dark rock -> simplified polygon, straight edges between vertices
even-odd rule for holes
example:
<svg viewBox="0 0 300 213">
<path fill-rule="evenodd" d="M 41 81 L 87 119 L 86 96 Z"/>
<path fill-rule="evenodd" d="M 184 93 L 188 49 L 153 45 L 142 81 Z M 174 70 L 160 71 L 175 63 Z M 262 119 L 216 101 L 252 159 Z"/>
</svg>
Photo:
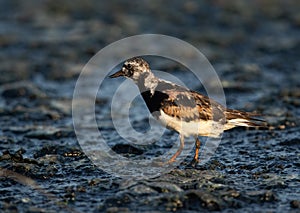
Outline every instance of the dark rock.
<svg viewBox="0 0 300 213">
<path fill-rule="evenodd" d="M 26 151 L 22 148 L 20 149 L 14 153 L 12 153 L 8 151 L 4 151 L 2 155 L 1 157 L 0 155 L 0 161 L 11 161 L 15 163 L 19 163 L 34 164 L 40 164 L 35 160 L 27 158 L 24 158 L 23 155 Z"/>
<path fill-rule="evenodd" d="M 206 191 L 196 190 L 190 190 L 185 193 L 186 198 L 184 201 L 184 208 L 188 209 L 193 210 L 205 209 L 213 211 L 219 211 L 222 209 L 223 201 L 219 198 L 216 197 L 210 193 Z"/>
<path fill-rule="evenodd" d="M 255 202 L 272 202 L 277 200 L 277 196 L 275 195 L 273 191 L 267 190 L 260 190 L 256 191 L 252 191 L 246 192 L 246 195 L 250 197 L 249 201 L 252 200 Z"/>
<path fill-rule="evenodd" d="M 134 155 L 140 155 L 144 153 L 144 151 L 129 144 L 117 144 L 112 147 L 112 149 L 113 151 L 119 154 Z"/>
<path fill-rule="evenodd" d="M 290 205 L 291 207 L 296 209 L 297 207 L 299 210 L 300 206 L 300 201 L 298 200 L 292 200 L 291 202 L 290 200 Z"/>
</svg>

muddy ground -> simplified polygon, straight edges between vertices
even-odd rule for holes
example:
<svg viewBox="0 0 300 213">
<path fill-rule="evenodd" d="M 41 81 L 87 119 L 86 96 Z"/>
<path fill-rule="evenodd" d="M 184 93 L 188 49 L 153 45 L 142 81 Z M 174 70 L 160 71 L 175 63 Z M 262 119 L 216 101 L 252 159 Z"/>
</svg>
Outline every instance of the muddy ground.
<svg viewBox="0 0 300 213">
<path fill-rule="evenodd" d="M 143 1 L 139 3 L 123 1 L 110 1 L 105 3 L 98 1 L 13 1 L 0 1 L 0 150 L 0 208 L 2 212 L 160 212 L 164 211 L 201 212 L 213 210 L 228 212 L 300 212 L 300 121 L 300 61 L 300 5 L 299 1 L 268 0 L 258 1 L 186 1 Z M 135 181 L 125 180 L 115 177 L 94 166 L 81 149 L 73 129 L 71 107 L 74 85 L 83 67 L 96 52 L 112 42 L 125 37 L 143 33 L 159 33 L 177 37 L 190 43 L 203 52 L 213 65 L 223 84 L 228 107 L 261 112 L 270 125 L 270 129 L 260 130 L 233 129 L 224 134 L 221 143 L 212 159 L 206 164 L 193 167 L 189 165 L 192 155 L 171 172 L 152 179 Z M 111 122 L 107 112 L 111 99 L 107 97 L 97 99 L 96 112 L 100 115 L 97 122 Z M 145 151 L 132 147 L 117 138 L 113 143 L 114 150 L 123 154 L 131 150 L 137 156 Z M 179 77 L 188 85 L 190 80 L 182 73 L 179 66 L 171 66 L 167 63 L 158 63 L 157 69 L 165 70 Z M 164 137 L 158 146 L 151 146 L 146 154 L 170 148 L 170 140 L 176 133 L 168 132 L 169 137 Z M 147 119 L 136 117 L 135 128 L 147 127 Z M 111 125 L 104 130 L 106 135 L 118 135 Z M 137 104 L 136 112 L 145 105 Z"/>
</svg>

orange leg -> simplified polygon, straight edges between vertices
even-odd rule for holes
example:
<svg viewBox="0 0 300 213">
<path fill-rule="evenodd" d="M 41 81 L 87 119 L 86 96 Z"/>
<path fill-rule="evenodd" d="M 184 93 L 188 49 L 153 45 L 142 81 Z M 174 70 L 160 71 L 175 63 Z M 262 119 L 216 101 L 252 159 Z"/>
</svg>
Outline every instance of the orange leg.
<svg viewBox="0 0 300 213">
<path fill-rule="evenodd" d="M 180 135 L 180 146 L 176 152 L 171 158 L 168 162 L 169 163 L 171 163 L 175 161 L 176 159 L 181 153 L 184 147 L 184 136 L 182 135 Z"/>
<path fill-rule="evenodd" d="M 197 138 L 196 137 L 195 148 L 195 154 L 193 160 L 193 162 L 198 163 L 199 162 L 199 158 L 198 160 L 199 156 L 199 151 L 201 143 L 199 139 Z"/>
</svg>

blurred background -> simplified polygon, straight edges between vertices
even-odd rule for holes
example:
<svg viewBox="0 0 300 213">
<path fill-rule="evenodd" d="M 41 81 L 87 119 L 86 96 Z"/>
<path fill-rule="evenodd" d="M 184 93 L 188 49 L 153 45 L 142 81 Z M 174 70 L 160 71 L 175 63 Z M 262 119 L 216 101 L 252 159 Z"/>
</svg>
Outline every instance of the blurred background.
<svg viewBox="0 0 300 213">
<path fill-rule="evenodd" d="M 73 66 L 85 64 L 87 60 L 102 48 L 112 42 L 131 35 L 146 33 L 158 33 L 177 37 L 191 43 L 199 48 L 208 58 L 214 64 L 223 62 L 232 64 L 245 63 L 254 63 L 260 68 L 282 66 L 277 68 L 293 68 L 293 56 L 297 57 L 296 51 L 298 43 L 300 22 L 298 1 L 263 0 L 255 1 L 225 1 L 221 0 L 205 1 L 143 1 L 139 2 L 119 1 L 102 2 L 94 1 L 36 1 L 30 0 L 25 2 L 12 0 L 13 1 L 1 1 L 1 57 L 12 60 L 5 60 L 7 69 L 16 70 L 18 66 L 28 67 L 27 71 L 46 73 L 54 78 L 59 69 L 64 77 L 71 68 L 78 70 Z M 15 80 L 28 78 L 30 74 L 19 75 Z M 66 62 L 56 67 L 53 61 L 61 60 Z M 280 57 L 283 53 L 290 55 L 284 59 Z M 14 80 L 6 77 L 8 82 Z M 18 60 L 18 63 L 13 63 L 13 60 Z M 43 66 L 47 67 L 47 73 L 45 70 Z M 276 55 L 278 58 L 272 60 Z M 48 60 L 48 65 L 44 60 Z"/>
<path fill-rule="evenodd" d="M 181 1 L 177 0 L 129 1 L 116 0 L 106 1 L 52 0 L 34 1 L 0 0 L 0 147 L 2 152 L 0 159 L 0 208 L 7 212 L 14 211 L 80 211 L 140 211 L 213 210 L 250 211 L 254 210 L 285 211 L 300 208 L 299 164 L 300 68 L 300 1 L 294 0 L 227 0 Z M 129 36 L 144 33 L 153 33 L 169 35 L 185 40 L 198 48 L 210 61 L 221 79 L 229 107 L 252 111 L 256 110 L 263 113 L 271 127 L 263 133 L 258 131 L 250 132 L 238 129 L 225 134 L 224 139 L 215 158 L 208 165 L 190 168 L 185 164 L 173 173 L 148 182 L 125 185 L 119 180 L 94 167 L 81 150 L 72 127 L 71 106 L 74 85 L 83 67 L 94 54 L 110 43 Z M 103 122 L 107 118 L 107 126 L 103 127 L 107 138 L 117 145 L 114 151 L 127 154 L 130 150 L 136 153 L 148 153 L 141 148 L 119 145 L 120 138 L 116 137 L 111 125 L 107 105 L 110 100 L 98 98 L 96 110 Z M 173 72 L 181 78 L 185 78 L 178 65 L 174 64 L 154 62 L 154 68 Z M 28 177 L 35 181 L 46 194 L 37 189 L 35 185 L 22 182 L 22 177 Z M 21 176 L 17 179 L 5 176 L 3 172 L 10 170 Z M 168 148 L 162 145 L 152 147 L 152 154 Z M 184 81 L 188 85 L 191 78 Z"/>
</svg>

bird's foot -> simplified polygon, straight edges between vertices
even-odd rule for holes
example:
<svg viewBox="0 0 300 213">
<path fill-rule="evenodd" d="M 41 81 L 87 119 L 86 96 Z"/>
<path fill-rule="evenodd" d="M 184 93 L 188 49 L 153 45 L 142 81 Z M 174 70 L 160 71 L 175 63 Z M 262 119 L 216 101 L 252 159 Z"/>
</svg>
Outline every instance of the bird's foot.
<svg viewBox="0 0 300 213">
<path fill-rule="evenodd" d="M 176 159 L 171 158 L 171 159 L 166 162 L 166 164 L 170 165 L 171 164 L 176 162 Z"/>
<path fill-rule="evenodd" d="M 194 167 L 200 162 L 198 158 L 192 158 L 194 159 L 190 162 L 190 166 Z"/>
</svg>

